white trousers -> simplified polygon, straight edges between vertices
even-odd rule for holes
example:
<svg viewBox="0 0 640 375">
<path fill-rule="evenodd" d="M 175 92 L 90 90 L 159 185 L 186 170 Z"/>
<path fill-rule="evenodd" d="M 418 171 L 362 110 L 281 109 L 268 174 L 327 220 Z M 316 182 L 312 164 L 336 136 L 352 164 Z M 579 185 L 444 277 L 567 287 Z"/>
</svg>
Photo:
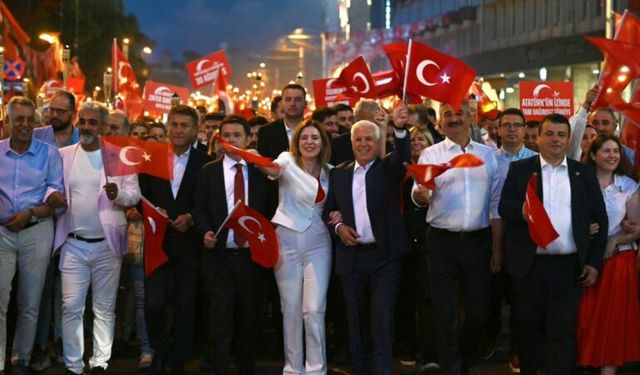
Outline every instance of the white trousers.
<svg viewBox="0 0 640 375">
<path fill-rule="evenodd" d="M 280 257 L 274 271 L 280 295 L 283 323 L 285 365 L 282 374 L 327 374 L 327 367 L 325 337 L 325 316 L 326 298 L 331 269 L 331 242 L 327 229 L 321 220 L 315 220 L 311 227 L 301 233 L 279 226 L 277 230 L 280 246 Z M 302 352 L 306 346 L 306 363 Z M 304 340 L 303 344 L 303 323 L 304 325 Z"/>
<path fill-rule="evenodd" d="M 115 255 L 109 247 L 106 241 L 91 243 L 68 238 L 62 249 L 60 263 L 63 302 L 62 307 L 62 323 L 64 359 L 66 368 L 77 374 L 82 374 L 84 370 L 83 353 L 84 355 L 83 318 L 87 292 L 90 285 L 92 292 L 92 307 L 94 315 L 93 328 L 93 354 L 89 361 L 90 369 L 99 366 L 106 369 L 111 355 L 115 324 L 115 310 L 121 263 L 121 258 Z"/>
<path fill-rule="evenodd" d="M 46 271 L 50 260 L 53 240 L 53 222 L 52 218 L 47 218 L 43 222 L 15 233 L 8 230 L 4 226 L 0 226 L 0 371 L 4 370 L 6 349 L 6 316 L 13 278 L 17 268 L 19 276 L 17 295 L 17 303 L 18 315 L 14 339 L 12 361 L 20 361 L 29 362 L 36 333 L 40 303 L 46 275 Z"/>
</svg>

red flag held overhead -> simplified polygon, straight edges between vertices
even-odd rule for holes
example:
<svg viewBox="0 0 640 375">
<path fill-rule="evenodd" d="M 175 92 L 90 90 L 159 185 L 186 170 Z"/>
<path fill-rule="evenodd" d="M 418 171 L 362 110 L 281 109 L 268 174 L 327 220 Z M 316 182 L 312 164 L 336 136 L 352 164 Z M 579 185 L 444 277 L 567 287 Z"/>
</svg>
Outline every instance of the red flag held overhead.
<svg viewBox="0 0 640 375">
<path fill-rule="evenodd" d="M 373 99 L 377 98 L 377 94 L 375 86 L 375 82 L 371 74 L 363 57 L 359 56 L 343 69 L 338 78 L 337 81 L 347 87 L 347 91 L 343 92 L 345 96 L 353 96 Z"/>
</svg>

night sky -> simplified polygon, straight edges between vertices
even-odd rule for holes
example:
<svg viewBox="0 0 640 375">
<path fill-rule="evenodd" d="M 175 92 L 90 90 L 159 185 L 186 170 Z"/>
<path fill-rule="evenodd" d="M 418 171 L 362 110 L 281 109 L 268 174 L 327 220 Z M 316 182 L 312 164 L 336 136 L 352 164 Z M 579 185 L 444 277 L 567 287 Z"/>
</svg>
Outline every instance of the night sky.
<svg viewBox="0 0 640 375">
<path fill-rule="evenodd" d="M 183 51 L 192 50 L 204 55 L 217 50 L 226 42 L 234 74 L 246 74 L 252 66 L 257 65 L 279 37 L 291 33 L 295 28 L 300 27 L 313 34 L 318 34 L 322 31 L 323 19 L 323 0 L 270 0 L 266 1 L 246 0 L 124 0 L 127 13 L 132 13 L 137 16 L 142 31 L 157 43 L 151 60 L 157 60 L 165 49 L 172 51 L 175 59 L 181 60 Z"/>
</svg>

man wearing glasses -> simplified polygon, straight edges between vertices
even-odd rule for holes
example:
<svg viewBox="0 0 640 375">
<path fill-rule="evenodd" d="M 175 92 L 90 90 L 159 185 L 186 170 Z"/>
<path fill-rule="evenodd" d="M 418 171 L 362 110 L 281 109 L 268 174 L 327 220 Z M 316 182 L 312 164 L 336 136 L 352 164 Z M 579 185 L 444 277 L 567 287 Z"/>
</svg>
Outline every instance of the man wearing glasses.
<svg viewBox="0 0 640 375">
<path fill-rule="evenodd" d="M 498 166 L 497 170 L 499 181 L 499 192 L 502 190 L 511 162 L 531 157 L 538 154 L 524 146 L 525 126 L 524 112 L 517 108 L 508 108 L 501 113 L 498 120 L 498 135 L 501 140 L 502 145 L 496 152 Z M 495 352 L 495 343 L 501 328 L 501 313 L 502 301 L 508 290 L 507 278 L 505 273 L 501 271 L 492 275 L 491 288 L 491 312 L 485 330 L 485 334 L 481 343 L 481 355 L 483 359 L 490 359 Z M 510 360 L 509 365 L 514 373 L 519 367 L 519 360 L 516 348 L 513 344 L 516 339 L 517 332 L 514 331 L 514 324 L 510 324 L 511 330 Z M 502 238 L 502 222 L 500 218 L 498 228 Z"/>
<path fill-rule="evenodd" d="M 72 123 L 76 110 L 76 104 L 74 95 L 66 91 L 58 91 L 53 96 L 49 107 L 50 119 L 50 125 L 43 127 L 34 129 L 33 136 L 37 139 L 50 144 L 59 148 L 71 145 L 78 143 L 80 138 L 78 129 Z"/>
</svg>

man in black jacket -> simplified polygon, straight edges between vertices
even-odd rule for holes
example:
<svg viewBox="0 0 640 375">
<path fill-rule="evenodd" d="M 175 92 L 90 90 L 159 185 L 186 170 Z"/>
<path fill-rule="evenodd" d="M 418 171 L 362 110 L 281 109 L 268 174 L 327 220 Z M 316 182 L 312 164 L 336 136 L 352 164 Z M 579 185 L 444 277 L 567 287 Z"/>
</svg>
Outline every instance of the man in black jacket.
<svg viewBox="0 0 640 375">
<path fill-rule="evenodd" d="M 566 158 L 570 135 L 569 121 L 561 115 L 551 114 L 543 119 L 539 128 L 538 141 L 540 155 L 512 163 L 503 189 L 498 211 L 506 223 L 505 234 L 505 271 L 512 276 L 517 324 L 519 328 L 520 363 L 522 375 L 535 374 L 543 365 L 547 374 L 571 374 L 575 360 L 576 344 L 576 319 L 581 287 L 595 284 L 601 265 L 607 238 L 607 216 L 602 194 L 594 170 L 590 167 Z M 536 245 L 530 236 L 524 212 L 524 205 L 528 181 L 534 175 L 538 177 L 537 192 L 555 230 L 560 235 L 544 249 Z M 590 223 L 597 223 L 599 227 L 597 233 L 590 235 Z"/>
<path fill-rule="evenodd" d="M 182 373 L 184 364 L 190 359 L 195 315 L 195 301 L 199 267 L 200 239 L 195 229 L 191 215 L 193 207 L 197 173 L 209 159 L 206 155 L 196 150 L 192 145 L 197 133 L 197 114 L 195 109 L 179 104 L 170 110 L 168 124 L 168 136 L 173 149 L 173 179 L 169 181 L 143 174 L 138 177 L 142 195 L 157 207 L 166 212 L 170 220 L 170 224 L 165 235 L 163 246 L 169 258 L 168 262 L 156 270 L 152 276 L 145 279 L 145 312 L 151 345 L 156 352 L 151 370 L 155 373 L 162 372 L 165 363 L 169 365 L 172 373 Z M 174 300 L 176 311 L 173 331 L 168 326 L 167 305 Z M 172 283 L 174 299 L 170 297 L 170 287 Z M 173 346 L 169 347 L 169 342 L 173 342 Z"/>
</svg>

